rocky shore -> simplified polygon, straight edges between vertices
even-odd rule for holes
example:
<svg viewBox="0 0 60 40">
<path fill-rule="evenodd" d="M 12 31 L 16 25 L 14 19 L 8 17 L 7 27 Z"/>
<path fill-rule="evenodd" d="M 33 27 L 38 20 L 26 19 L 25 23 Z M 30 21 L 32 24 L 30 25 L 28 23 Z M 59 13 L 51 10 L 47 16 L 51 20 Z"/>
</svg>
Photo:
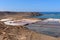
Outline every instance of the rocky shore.
<svg viewBox="0 0 60 40">
<path fill-rule="evenodd" d="M 0 40 L 60 40 L 59 36 L 58 38 L 56 37 L 49 36 L 38 32 L 34 31 L 33 30 L 28 28 L 28 26 L 33 28 L 34 27 L 39 27 L 42 28 L 40 27 L 41 25 L 40 25 L 42 20 L 46 20 L 45 19 L 31 18 L 30 17 L 35 16 L 39 16 L 43 15 L 38 12 L 0 12 Z M 10 22 L 13 21 L 15 22 L 12 23 L 20 22 L 21 22 L 22 20 L 23 23 L 22 19 L 24 19 L 24 24 L 25 22 L 29 23 L 29 24 L 24 25 L 20 26 L 22 25 L 15 26 L 9 25 L 4 24 L 3 20 L 4 21 L 6 22 L 6 19 L 7 21 L 11 21 L 8 23 L 12 24 L 11 23 L 13 22 Z M 36 20 L 40 20 L 37 22 L 35 22 Z M 35 23 L 32 23 L 30 22 L 34 22 Z M 14 20 L 10 20 L 12 21 L 9 20 L 12 19 Z M 46 26 L 42 25 L 44 26 L 43 28 Z M 41 31 L 40 28 L 39 30 Z M 7 19 L 5 18 L 9 18 Z M 17 22 L 17 20 L 18 20 L 18 21 Z M 28 21 L 26 21 L 26 20 L 27 20 Z M 38 24 L 38 25 L 37 26 L 37 24 Z M 42 29 L 42 30 L 43 30 L 44 29 Z M 20 21 L 20 20 L 21 20 L 21 21 Z"/>
<path fill-rule="evenodd" d="M 37 33 L 33 31 L 32 31 L 27 28 L 23 26 L 8 26 L 0 22 L 0 40 L 49 40 L 47 39 L 52 40 L 57 40 L 57 38 L 51 37 L 43 34 Z"/>
<path fill-rule="evenodd" d="M 10 17 L 27 17 L 35 16 L 39 16 L 43 15 L 38 12 L 10 12 L 6 11 L 8 12 L 0 12 L 0 16 L 1 18 Z"/>
</svg>

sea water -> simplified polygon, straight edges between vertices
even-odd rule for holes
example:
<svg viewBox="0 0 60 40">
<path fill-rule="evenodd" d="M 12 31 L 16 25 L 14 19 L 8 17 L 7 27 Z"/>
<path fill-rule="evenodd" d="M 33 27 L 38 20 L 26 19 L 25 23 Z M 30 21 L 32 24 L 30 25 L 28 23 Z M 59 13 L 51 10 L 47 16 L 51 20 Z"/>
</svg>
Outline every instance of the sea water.
<svg viewBox="0 0 60 40">
<path fill-rule="evenodd" d="M 60 12 L 41 12 L 39 13 L 44 15 L 39 16 L 35 16 L 35 18 L 53 18 L 60 19 Z"/>
<path fill-rule="evenodd" d="M 45 22 L 44 24 L 43 20 L 41 23 L 41 21 L 33 24 L 28 25 L 27 27 L 32 30 L 40 33 L 52 36 L 56 37 L 60 37 L 60 30 L 59 32 L 60 28 L 60 23 L 58 21 L 54 21 L 50 22 L 49 20 L 49 22 Z M 60 19 L 60 12 L 41 12 L 39 13 L 44 15 L 38 16 L 33 16 L 36 18 L 49 18 L 56 19 Z"/>
</svg>

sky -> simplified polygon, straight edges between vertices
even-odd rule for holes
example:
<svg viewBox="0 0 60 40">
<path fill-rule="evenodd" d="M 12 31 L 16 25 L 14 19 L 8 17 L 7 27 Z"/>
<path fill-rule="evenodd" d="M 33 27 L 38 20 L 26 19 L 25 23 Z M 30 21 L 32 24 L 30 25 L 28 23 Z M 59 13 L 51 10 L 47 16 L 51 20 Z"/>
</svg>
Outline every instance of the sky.
<svg viewBox="0 0 60 40">
<path fill-rule="evenodd" d="M 21 11 L 24 12 L 22 11 L 27 12 L 60 12 L 60 0 L 0 0 L 0 11 Z"/>
</svg>

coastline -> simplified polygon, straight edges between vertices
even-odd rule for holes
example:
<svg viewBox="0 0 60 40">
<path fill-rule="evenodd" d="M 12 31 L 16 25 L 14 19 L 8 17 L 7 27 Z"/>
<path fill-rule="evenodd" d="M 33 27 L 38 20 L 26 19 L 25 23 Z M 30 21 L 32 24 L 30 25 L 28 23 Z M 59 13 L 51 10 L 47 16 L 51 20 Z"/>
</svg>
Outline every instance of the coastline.
<svg viewBox="0 0 60 40">
<path fill-rule="evenodd" d="M 14 14 L 12 13 L 12 14 L 8 14 L 9 12 L 6 14 L 3 13 L 4 15 L 1 16 L 1 17 L 3 16 L 3 18 L 0 18 L 0 27 L 1 27 L 1 32 L 0 33 L 2 33 L 3 36 L 4 38 L 4 35 L 10 35 L 11 36 L 11 34 L 13 34 L 14 36 L 13 36 L 14 38 L 13 39 L 15 38 L 14 36 L 16 36 L 16 40 L 18 38 L 19 40 L 26 40 L 26 39 L 28 40 L 28 39 L 30 40 L 31 38 L 32 40 L 40 40 L 41 37 L 41 40 L 44 40 L 44 39 L 47 40 L 48 37 L 50 40 L 57 40 L 60 36 L 59 36 L 59 29 L 60 27 L 59 27 L 60 25 L 56 25 L 54 23 L 52 25 L 49 22 L 53 22 L 54 20 L 57 20 L 58 21 L 57 19 L 54 19 L 54 18 L 34 18 L 30 16 L 42 16 L 40 14 L 37 14 L 37 13 L 24 13 L 22 14 L 22 13 L 17 13 L 17 14 Z M 23 23 L 27 23 L 26 25 L 21 25 L 21 23 L 23 22 Z M 18 23 L 19 25 L 16 26 L 16 24 L 13 23 Z M 10 23 L 7 25 L 3 23 Z M 5 30 L 4 28 L 8 28 Z M 19 33 L 21 33 L 21 35 L 19 35 Z M 5 34 L 5 33 L 8 33 L 8 34 Z M 23 18 L 24 20 L 22 21 Z M 24 16 L 23 14 L 25 14 Z M 32 35 L 30 33 L 32 33 Z M 19 37 L 17 35 L 19 35 Z M 28 37 L 25 37 L 28 36 Z M 4 15 L 6 15 L 4 16 Z M 11 20 L 11 19 L 13 19 Z M 16 31 L 16 30 L 18 30 Z M 17 33 L 18 32 L 18 34 Z M 13 14 L 13 15 L 12 15 Z M 37 20 L 37 21 L 36 21 Z M 60 20 L 59 20 L 60 21 Z M 12 25 L 11 25 L 12 24 Z M 14 24 L 14 25 L 13 24 Z M 21 27 L 21 28 L 20 28 Z M 57 27 L 58 27 L 58 28 Z M 12 28 L 12 29 L 11 29 Z M 56 28 L 57 28 L 57 29 Z M 4 29 L 4 30 L 3 30 Z M 19 32 L 18 31 L 19 31 Z M 58 32 L 57 31 L 58 31 Z M 11 33 L 12 32 L 12 33 Z M 10 33 L 11 33 L 11 34 Z M 4 34 L 4 35 L 3 34 Z M 0 35 L 1 36 L 1 35 Z M 39 37 L 38 37 L 39 36 Z"/>
</svg>

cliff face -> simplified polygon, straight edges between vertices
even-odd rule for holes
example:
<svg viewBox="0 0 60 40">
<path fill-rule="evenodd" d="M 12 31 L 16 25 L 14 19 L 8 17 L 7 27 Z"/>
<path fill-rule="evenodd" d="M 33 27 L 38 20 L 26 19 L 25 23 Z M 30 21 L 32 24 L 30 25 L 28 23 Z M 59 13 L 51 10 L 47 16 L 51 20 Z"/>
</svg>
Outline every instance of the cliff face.
<svg viewBox="0 0 60 40">
<path fill-rule="evenodd" d="M 49 36 L 37 33 L 32 31 L 27 28 L 26 28 L 23 26 L 7 26 L 2 23 L 0 23 L 0 40 L 56 40 L 58 39 L 50 36 Z"/>
</svg>

